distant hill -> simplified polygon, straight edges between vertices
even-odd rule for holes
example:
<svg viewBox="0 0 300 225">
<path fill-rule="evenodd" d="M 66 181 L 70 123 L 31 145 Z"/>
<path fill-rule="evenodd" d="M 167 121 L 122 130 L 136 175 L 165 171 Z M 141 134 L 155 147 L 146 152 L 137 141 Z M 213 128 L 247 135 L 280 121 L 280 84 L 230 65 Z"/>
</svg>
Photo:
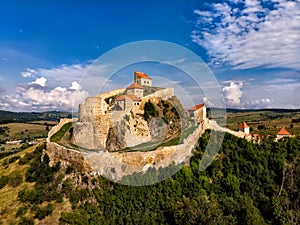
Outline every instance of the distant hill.
<svg viewBox="0 0 300 225">
<path fill-rule="evenodd" d="M 4 124 L 14 122 L 20 122 L 22 123 L 27 122 L 40 120 L 51 121 L 59 121 L 61 117 L 62 118 L 71 118 L 73 113 L 69 112 L 52 111 L 44 112 L 13 112 L 0 110 L 0 124 Z"/>
<path fill-rule="evenodd" d="M 300 112 L 300 109 L 290 109 L 276 108 L 272 108 L 254 109 L 242 109 L 230 108 L 226 108 L 226 112 L 229 113 L 235 113 L 242 112 L 240 113 L 249 112 L 263 112 L 268 111 L 277 113 L 294 112 Z M 220 110 L 222 109 L 211 107 L 210 109 L 208 106 L 207 110 L 209 113 L 212 109 L 213 110 L 217 111 Z M 222 110 L 224 110 L 223 108 Z"/>
<path fill-rule="evenodd" d="M 267 111 L 279 113 L 292 112 L 300 112 L 300 109 L 290 109 L 276 108 L 272 108 L 256 109 L 241 109 L 227 108 L 226 111 L 229 112 L 258 112 L 262 111 L 263 112 Z"/>
</svg>

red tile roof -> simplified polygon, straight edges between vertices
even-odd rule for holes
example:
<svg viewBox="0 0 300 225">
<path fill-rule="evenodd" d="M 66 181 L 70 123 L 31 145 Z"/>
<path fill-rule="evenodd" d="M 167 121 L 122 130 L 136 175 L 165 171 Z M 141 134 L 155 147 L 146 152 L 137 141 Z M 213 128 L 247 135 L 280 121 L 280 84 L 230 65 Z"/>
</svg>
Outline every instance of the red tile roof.
<svg viewBox="0 0 300 225">
<path fill-rule="evenodd" d="M 243 121 L 239 127 L 240 128 L 249 128 L 249 126 L 244 122 Z"/>
<path fill-rule="evenodd" d="M 135 101 L 141 101 L 141 99 L 140 99 L 134 95 L 125 95 L 128 97 L 132 100 Z"/>
<path fill-rule="evenodd" d="M 135 75 L 140 77 L 146 79 L 152 80 L 148 75 L 142 72 L 135 71 L 134 74 Z"/>
<path fill-rule="evenodd" d="M 134 95 L 122 95 L 120 96 L 114 100 L 117 101 L 121 101 L 125 100 L 125 98 L 126 96 L 132 100 L 133 101 L 141 101 L 141 99 L 140 99 Z"/>
<path fill-rule="evenodd" d="M 125 89 L 144 89 L 142 86 L 135 82 L 133 83 L 129 86 Z"/>
<path fill-rule="evenodd" d="M 201 103 L 203 104 L 199 104 L 192 107 L 187 110 L 189 111 L 195 111 L 203 107 L 205 107 L 205 104 Z"/>
<path fill-rule="evenodd" d="M 116 101 L 121 101 L 125 99 L 125 95 L 123 95 L 119 96 L 119 97 L 114 100 Z"/>
<path fill-rule="evenodd" d="M 281 130 L 276 134 L 279 135 L 292 135 L 284 128 L 286 127 L 282 127 Z"/>
</svg>

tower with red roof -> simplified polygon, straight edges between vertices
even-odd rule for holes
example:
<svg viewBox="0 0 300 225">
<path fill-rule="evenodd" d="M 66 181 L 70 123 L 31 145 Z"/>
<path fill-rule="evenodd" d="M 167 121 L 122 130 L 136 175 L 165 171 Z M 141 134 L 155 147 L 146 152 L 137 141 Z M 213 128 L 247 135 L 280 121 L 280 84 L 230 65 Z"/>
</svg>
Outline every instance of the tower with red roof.
<svg viewBox="0 0 300 225">
<path fill-rule="evenodd" d="M 284 137 L 291 137 L 292 135 L 287 131 L 285 127 L 280 128 L 282 129 L 277 133 L 277 140 L 278 140 Z"/>
<path fill-rule="evenodd" d="M 135 71 L 134 74 L 134 82 L 140 84 L 138 85 L 152 87 L 152 78 L 151 78 L 146 74 L 142 72 Z"/>
<path fill-rule="evenodd" d="M 244 132 L 246 134 L 250 134 L 250 127 L 245 123 L 247 122 L 242 122 L 239 127 L 239 131 Z"/>
</svg>

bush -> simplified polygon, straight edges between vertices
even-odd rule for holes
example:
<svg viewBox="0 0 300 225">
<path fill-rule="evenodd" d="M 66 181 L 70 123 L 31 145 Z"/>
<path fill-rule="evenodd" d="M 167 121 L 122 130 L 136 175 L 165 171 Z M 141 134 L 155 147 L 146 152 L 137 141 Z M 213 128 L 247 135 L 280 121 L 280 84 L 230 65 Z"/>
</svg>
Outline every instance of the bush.
<svg viewBox="0 0 300 225">
<path fill-rule="evenodd" d="M 148 100 L 149 101 L 145 103 L 144 110 L 144 118 L 147 122 L 151 117 L 156 117 L 158 116 L 158 112 L 155 107 L 153 103 Z"/>
<path fill-rule="evenodd" d="M 17 173 L 17 174 L 12 175 L 9 180 L 9 185 L 13 187 L 16 187 L 20 185 L 23 181 L 23 176 L 21 174 Z"/>
<path fill-rule="evenodd" d="M 0 179 L 0 189 L 2 189 L 5 185 L 6 187 L 6 183 L 7 185 L 9 181 L 9 177 L 7 176 L 1 176 Z"/>
<path fill-rule="evenodd" d="M 52 204 L 50 203 L 45 207 L 37 207 L 34 209 L 35 213 L 34 219 L 35 218 L 41 220 L 45 218 L 47 216 L 51 214 L 54 208 Z"/>
<path fill-rule="evenodd" d="M 70 165 L 68 165 L 66 169 L 66 174 L 70 174 L 70 173 L 74 172 L 74 168 Z"/>
<path fill-rule="evenodd" d="M 16 215 L 16 217 L 19 217 L 25 215 L 29 207 L 28 205 L 24 205 L 26 206 L 22 206 L 18 208 Z"/>
<path fill-rule="evenodd" d="M 9 159 L 9 163 L 12 163 L 16 161 L 22 157 L 18 156 L 15 156 L 10 158 Z"/>
<path fill-rule="evenodd" d="M 21 217 L 19 224 L 20 225 L 34 225 L 34 219 L 30 217 Z"/>
<path fill-rule="evenodd" d="M 266 129 L 265 125 L 258 125 L 257 128 L 259 130 L 265 130 Z"/>
<path fill-rule="evenodd" d="M 20 159 L 19 160 L 18 164 L 20 165 L 24 165 L 30 162 L 32 158 L 33 159 L 34 158 L 34 154 L 32 153 L 26 153 L 25 156 Z"/>
</svg>

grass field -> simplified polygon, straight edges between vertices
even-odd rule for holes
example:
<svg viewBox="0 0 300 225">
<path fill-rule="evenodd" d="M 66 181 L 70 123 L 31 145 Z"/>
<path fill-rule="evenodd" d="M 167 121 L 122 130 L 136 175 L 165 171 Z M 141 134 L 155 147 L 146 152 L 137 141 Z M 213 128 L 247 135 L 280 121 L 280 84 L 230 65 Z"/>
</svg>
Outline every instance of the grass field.
<svg viewBox="0 0 300 225">
<path fill-rule="evenodd" d="M 26 203 L 23 203 L 18 200 L 18 193 L 24 188 L 29 188 L 33 187 L 35 183 L 31 183 L 25 182 L 25 174 L 30 164 L 20 165 L 18 164 L 19 159 L 14 162 L 7 164 L 5 162 L 14 157 L 23 157 L 27 153 L 32 153 L 35 149 L 36 146 L 32 146 L 22 151 L 6 157 L 0 160 L 0 177 L 3 176 L 13 177 L 13 176 L 17 175 L 22 177 L 22 181 L 20 185 L 13 187 L 9 184 L 0 189 L 0 224 L 19 224 L 19 218 L 16 218 L 16 213 L 19 208 L 26 206 Z M 64 199 L 63 203 L 52 202 L 54 209 L 51 215 L 44 219 L 42 224 L 58 224 L 59 222 L 60 213 L 63 211 L 71 211 L 71 204 Z M 28 216 L 32 217 L 33 215 L 30 208 L 24 216 Z M 35 224 L 39 224 L 39 220 L 35 220 Z"/>
<path fill-rule="evenodd" d="M 37 124 L 44 125 L 49 124 L 47 125 L 53 126 L 58 124 L 58 122 L 54 121 L 46 121 L 42 120 L 39 120 L 35 121 L 31 121 L 27 123 L 33 124 Z"/>
<path fill-rule="evenodd" d="M 46 137 L 48 133 L 49 130 L 46 130 L 47 126 L 45 125 L 38 124 L 24 123 L 8 123 L 10 124 L 6 124 L 0 125 L 2 127 L 8 127 L 9 129 L 8 133 L 7 131 L 8 137 L 6 138 L 13 140 L 23 139 L 26 138 L 31 137 L 29 138 L 42 137 Z M 50 129 L 50 127 L 47 128 Z"/>
</svg>

